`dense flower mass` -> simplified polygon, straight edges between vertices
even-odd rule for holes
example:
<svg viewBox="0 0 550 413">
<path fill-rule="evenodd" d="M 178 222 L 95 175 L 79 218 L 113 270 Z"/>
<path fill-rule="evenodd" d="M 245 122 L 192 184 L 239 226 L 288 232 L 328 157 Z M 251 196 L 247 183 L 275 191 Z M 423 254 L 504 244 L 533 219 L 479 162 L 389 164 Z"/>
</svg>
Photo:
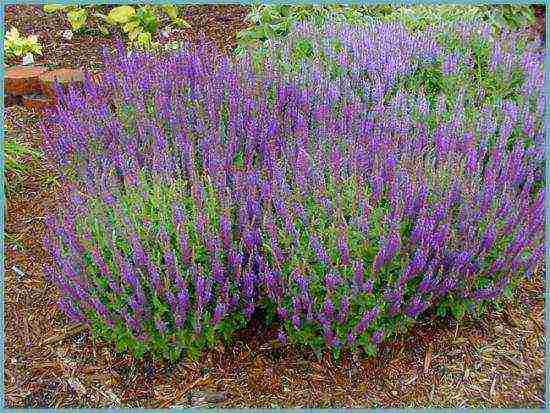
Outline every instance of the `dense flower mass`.
<svg viewBox="0 0 550 413">
<path fill-rule="evenodd" d="M 324 49 L 307 40 L 313 29 L 299 26 L 289 42 L 302 48 L 298 71 L 280 69 L 281 56 L 266 57 L 260 71 L 250 55 L 238 61 L 219 56 L 204 45 L 161 56 L 120 50 L 105 56 L 106 76 L 99 86 L 86 79 L 83 90 L 68 90 L 42 126 L 46 149 L 63 170 L 69 188 L 65 211 L 48 222 L 51 231 L 45 242 L 56 263 L 46 273 L 62 290 L 61 307 L 70 318 L 90 325 L 99 334 L 138 354 L 148 351 L 175 358 L 183 351 L 192 354 L 241 328 L 260 306 L 278 321 L 280 341 L 334 350 L 362 348 L 370 354 L 400 326 L 405 326 L 425 312 L 437 308 L 458 315 L 512 290 L 523 276 L 530 276 L 543 261 L 542 114 L 542 58 L 535 46 L 526 43 L 520 53 L 510 49 L 507 34 L 499 47 L 489 34 L 462 27 L 447 32 L 466 40 L 449 52 L 452 36 L 438 37 L 435 30 L 419 38 L 394 23 L 370 27 L 328 26 L 325 39 L 337 47 Z M 482 43 L 495 66 L 479 66 L 476 70 L 499 71 L 518 80 L 505 90 L 479 85 L 474 96 L 473 82 L 460 89 L 460 75 L 478 49 L 468 49 L 467 42 Z M 437 88 L 425 76 L 427 68 L 441 80 Z M 294 47 L 275 49 L 290 60 Z"/>
</svg>

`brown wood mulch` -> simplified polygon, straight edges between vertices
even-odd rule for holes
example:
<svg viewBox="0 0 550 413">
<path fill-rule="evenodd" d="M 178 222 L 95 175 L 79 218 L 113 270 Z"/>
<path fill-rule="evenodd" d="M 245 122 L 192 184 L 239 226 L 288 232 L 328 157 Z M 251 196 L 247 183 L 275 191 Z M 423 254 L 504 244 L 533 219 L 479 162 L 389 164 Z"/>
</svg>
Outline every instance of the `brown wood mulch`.
<svg viewBox="0 0 550 413">
<path fill-rule="evenodd" d="M 5 10 L 5 30 L 16 27 L 22 35 L 37 35 L 43 50 L 43 54 L 35 57 L 37 64 L 43 64 L 49 67 L 84 68 L 92 71 L 101 68 L 100 52 L 103 47 L 111 48 L 116 43 L 116 36 L 105 37 L 99 34 L 87 34 L 75 35 L 70 41 L 64 38 L 62 33 L 70 27 L 64 12 L 45 13 L 41 6 L 21 5 L 8 5 Z M 190 23 L 191 28 L 181 29 L 174 29 L 166 39 L 162 37 L 159 30 L 157 35 L 159 41 L 165 42 L 173 40 L 181 40 L 198 41 L 203 35 L 215 44 L 220 50 L 225 51 L 231 50 L 234 46 L 236 41 L 236 33 L 247 26 L 244 18 L 249 9 L 245 6 L 237 5 L 213 5 L 203 6 L 196 5 L 184 7 L 181 17 Z M 92 29 L 96 28 L 96 20 L 90 18 L 88 26 Z M 16 64 L 14 59 L 5 62 L 9 65 Z"/>
<path fill-rule="evenodd" d="M 7 407 L 87 407 L 91 408 L 116 407 L 419 407 L 544 407 L 544 305 L 542 276 L 526 282 L 519 291 L 518 298 L 480 320 L 467 319 L 459 323 L 449 320 L 424 320 L 412 334 L 389 342 L 377 358 L 355 360 L 347 354 L 337 363 L 327 357 L 319 361 L 311 353 L 278 348 L 273 344 L 274 332 L 258 322 L 241 333 L 233 347 L 207 352 L 200 362 L 183 361 L 174 366 L 148 360 L 137 362 L 127 355 L 116 355 L 109 344 L 93 341 L 87 332 L 68 324 L 55 305 L 58 294 L 55 288 L 44 280 L 42 269 L 47 259 L 40 242 L 44 231 L 43 218 L 46 211 L 56 207 L 55 196 L 58 186 L 54 172 L 44 160 L 31 163 L 32 170 L 22 177 L 8 176 L 7 215 L 5 225 L 5 398 Z M 43 62 L 53 65 L 86 66 L 95 63 L 97 46 L 108 39 L 94 38 L 78 41 L 64 49 L 60 49 L 60 40 L 46 27 L 58 28 L 62 25 L 54 19 L 32 19 L 39 13 L 34 6 L 8 6 L 6 23 L 50 36 L 41 39 L 48 48 Z M 32 148 L 39 148 L 38 114 L 14 105 L 6 109 L 4 124 L 5 134 Z M 208 7 L 190 6 L 188 18 L 193 26 L 231 38 L 242 21 L 229 29 L 220 22 L 225 13 L 223 6 Z M 45 27 L 37 26 L 46 20 Z"/>
<path fill-rule="evenodd" d="M 546 29 L 545 21 L 546 5 L 532 5 L 535 16 L 535 21 L 533 27 L 534 31 L 538 33 L 541 38 L 545 39 Z"/>
</svg>

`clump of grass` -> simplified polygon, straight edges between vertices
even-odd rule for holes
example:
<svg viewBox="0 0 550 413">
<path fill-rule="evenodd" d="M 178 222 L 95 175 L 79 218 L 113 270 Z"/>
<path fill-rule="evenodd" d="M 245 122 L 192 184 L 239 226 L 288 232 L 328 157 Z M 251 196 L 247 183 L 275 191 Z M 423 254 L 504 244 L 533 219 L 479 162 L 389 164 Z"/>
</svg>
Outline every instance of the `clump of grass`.
<svg viewBox="0 0 550 413">
<path fill-rule="evenodd" d="M 5 171 L 4 175 L 5 179 L 5 186 L 8 194 L 16 192 L 20 184 L 20 181 L 24 175 L 30 171 L 34 162 L 42 158 L 42 153 L 19 142 L 14 138 L 10 137 L 6 137 L 4 141 L 4 149 Z"/>
</svg>

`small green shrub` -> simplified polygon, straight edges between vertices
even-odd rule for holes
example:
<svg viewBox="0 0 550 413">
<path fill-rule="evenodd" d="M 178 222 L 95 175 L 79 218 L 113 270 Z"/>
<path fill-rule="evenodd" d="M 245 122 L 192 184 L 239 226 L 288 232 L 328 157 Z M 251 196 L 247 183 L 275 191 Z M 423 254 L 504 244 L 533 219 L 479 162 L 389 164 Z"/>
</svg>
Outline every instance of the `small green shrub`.
<svg viewBox="0 0 550 413">
<path fill-rule="evenodd" d="M 42 48 L 36 35 L 31 35 L 26 37 L 22 37 L 19 32 L 14 26 L 5 34 L 4 45 L 4 51 L 6 59 L 23 56 L 29 53 L 39 55 L 42 53 Z"/>
</svg>

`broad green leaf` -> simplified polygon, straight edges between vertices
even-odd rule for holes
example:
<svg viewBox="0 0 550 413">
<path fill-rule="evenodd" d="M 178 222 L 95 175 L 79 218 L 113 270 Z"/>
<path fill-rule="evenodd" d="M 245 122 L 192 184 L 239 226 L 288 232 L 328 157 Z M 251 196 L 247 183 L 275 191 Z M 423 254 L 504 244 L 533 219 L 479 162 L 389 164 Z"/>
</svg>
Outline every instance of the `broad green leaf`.
<svg viewBox="0 0 550 413">
<path fill-rule="evenodd" d="M 114 23 L 123 25 L 129 22 L 131 18 L 135 15 L 135 10 L 132 6 L 124 5 L 126 6 L 121 6 L 113 8 L 108 14 L 107 17 L 108 20 Z"/>
<path fill-rule="evenodd" d="M 466 309 L 463 302 L 454 302 L 451 307 L 451 311 L 453 316 L 457 319 L 461 319 L 464 316 Z"/>
<path fill-rule="evenodd" d="M 140 33 L 142 33 L 143 29 L 141 26 L 138 26 L 128 34 L 130 40 L 133 41 L 137 38 Z"/>
<path fill-rule="evenodd" d="M 78 10 L 74 10 L 67 12 L 67 17 L 71 25 L 71 27 L 73 31 L 77 31 L 81 29 L 85 26 L 88 14 L 87 10 L 85 9 L 76 9 Z"/>
<path fill-rule="evenodd" d="M 129 33 L 135 30 L 139 25 L 140 24 L 136 21 L 130 21 L 123 26 L 123 31 L 127 33 Z"/>
<path fill-rule="evenodd" d="M 139 45 L 143 47 L 148 46 L 151 42 L 151 34 L 148 32 L 142 32 L 137 36 L 137 40 L 136 41 Z"/>
<path fill-rule="evenodd" d="M 173 20 L 177 19 L 178 17 L 178 10 L 176 5 L 168 4 L 161 6 L 163 11 Z"/>
<path fill-rule="evenodd" d="M 57 11 L 66 9 L 70 7 L 69 5 L 57 4 L 46 4 L 48 5 L 44 5 L 43 8 L 44 12 L 49 13 L 53 13 Z"/>
</svg>

